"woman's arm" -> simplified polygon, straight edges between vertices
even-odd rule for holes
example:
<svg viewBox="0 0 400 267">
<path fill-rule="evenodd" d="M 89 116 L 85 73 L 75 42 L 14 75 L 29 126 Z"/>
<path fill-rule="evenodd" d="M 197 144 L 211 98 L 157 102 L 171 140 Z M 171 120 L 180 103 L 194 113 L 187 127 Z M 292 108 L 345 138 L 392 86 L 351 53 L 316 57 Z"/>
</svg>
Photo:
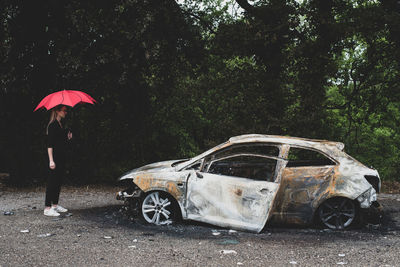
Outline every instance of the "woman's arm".
<svg viewBox="0 0 400 267">
<path fill-rule="evenodd" d="M 55 138 L 56 131 L 55 126 L 57 125 L 53 122 L 48 126 L 47 141 L 47 148 L 49 160 L 49 166 L 52 170 L 56 168 L 53 155 L 54 150 L 52 149 L 54 148 L 56 143 Z"/>
<path fill-rule="evenodd" d="M 50 147 L 48 149 L 49 165 L 50 169 L 55 169 L 56 167 L 56 165 L 53 158 L 53 149 L 54 148 Z"/>
</svg>

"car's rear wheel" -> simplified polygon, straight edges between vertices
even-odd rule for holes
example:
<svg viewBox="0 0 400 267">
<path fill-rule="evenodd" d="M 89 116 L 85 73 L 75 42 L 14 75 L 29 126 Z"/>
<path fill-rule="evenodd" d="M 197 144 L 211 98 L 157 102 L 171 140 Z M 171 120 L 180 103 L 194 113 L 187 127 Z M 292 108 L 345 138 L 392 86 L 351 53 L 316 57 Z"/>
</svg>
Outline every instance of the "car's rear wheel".
<svg viewBox="0 0 400 267">
<path fill-rule="evenodd" d="M 331 229 L 340 230 L 347 229 L 353 225 L 356 221 L 358 214 L 358 210 L 356 204 L 352 200 L 345 198 L 333 198 L 329 199 L 322 203 L 318 211 L 319 219 L 322 225 Z"/>
<path fill-rule="evenodd" d="M 164 192 L 158 191 L 154 191 L 147 194 L 143 199 L 141 204 L 142 216 L 145 221 L 150 224 L 160 225 L 164 225 L 169 224 L 176 220 L 178 217 L 178 212 L 175 201 L 172 196 Z"/>
</svg>

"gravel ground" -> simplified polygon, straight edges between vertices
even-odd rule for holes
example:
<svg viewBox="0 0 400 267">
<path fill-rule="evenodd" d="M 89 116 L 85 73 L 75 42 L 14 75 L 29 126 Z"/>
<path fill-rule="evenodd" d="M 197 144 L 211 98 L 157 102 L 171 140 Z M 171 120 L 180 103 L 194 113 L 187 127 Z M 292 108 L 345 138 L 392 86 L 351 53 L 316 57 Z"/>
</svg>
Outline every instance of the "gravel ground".
<svg viewBox="0 0 400 267">
<path fill-rule="evenodd" d="M 400 194 L 381 194 L 379 198 L 385 210 L 385 216 L 382 226 L 367 226 L 360 229 L 348 231 L 336 231 L 306 228 L 291 228 L 287 226 L 269 228 L 261 234 L 231 231 L 193 222 L 187 222 L 162 227 L 150 226 L 130 221 L 119 212 L 122 202 L 115 200 L 115 194 L 118 188 L 106 187 L 69 187 L 62 190 L 60 204 L 70 209 L 71 215 L 55 219 L 43 216 L 44 187 L 27 190 L 6 189 L 0 192 L 0 266 L 138 266 L 297 266 L 313 266 L 317 265 L 328 266 L 344 265 L 353 266 L 400 266 L 398 256 L 400 252 Z M 3 215 L 4 211 L 13 211 L 14 215 Z M 21 230 L 30 230 L 25 233 Z"/>
</svg>

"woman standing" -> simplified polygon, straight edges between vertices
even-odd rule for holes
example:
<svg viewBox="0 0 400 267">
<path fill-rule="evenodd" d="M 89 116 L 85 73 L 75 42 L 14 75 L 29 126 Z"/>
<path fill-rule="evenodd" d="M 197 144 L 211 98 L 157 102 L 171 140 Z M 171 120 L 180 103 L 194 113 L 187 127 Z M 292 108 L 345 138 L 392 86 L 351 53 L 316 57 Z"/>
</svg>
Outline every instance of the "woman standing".
<svg viewBox="0 0 400 267">
<path fill-rule="evenodd" d="M 64 128 L 61 121 L 64 119 L 67 113 L 67 107 L 63 105 L 59 105 L 51 110 L 50 120 L 47 127 L 47 146 L 49 161 L 49 174 L 46 189 L 45 204 L 44 215 L 49 216 L 59 216 L 61 212 L 65 212 L 69 211 L 58 204 L 60 191 L 63 178 L 65 171 L 65 165 L 67 142 L 72 138 L 72 134 L 69 130 L 68 133 Z"/>
</svg>

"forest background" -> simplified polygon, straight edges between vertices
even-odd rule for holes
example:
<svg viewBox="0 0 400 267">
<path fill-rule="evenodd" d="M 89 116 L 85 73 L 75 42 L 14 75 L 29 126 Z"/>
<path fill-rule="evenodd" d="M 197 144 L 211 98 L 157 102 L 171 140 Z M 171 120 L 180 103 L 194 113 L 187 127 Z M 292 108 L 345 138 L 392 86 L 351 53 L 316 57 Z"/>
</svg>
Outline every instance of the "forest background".
<svg viewBox="0 0 400 267">
<path fill-rule="evenodd" d="M 219 0 L 196 1 L 148 0 L 17 0 L 1 0 L 0 5 L 0 173 L 10 173 L 9 182 L 18 185 L 39 184 L 45 181 L 48 165 L 45 136 L 49 112 L 33 110 L 43 97 L 52 92 L 65 89 L 86 91 L 99 102 L 95 105 L 79 105 L 69 112 L 66 124 L 75 134 L 69 153 L 68 180 L 70 184 L 114 183 L 123 172 L 150 162 L 191 157 L 236 135 L 251 133 L 285 135 L 342 141 L 348 153 L 367 165 L 376 168 L 384 181 L 400 181 L 400 1 L 316 0 L 223 1 Z"/>
</svg>

